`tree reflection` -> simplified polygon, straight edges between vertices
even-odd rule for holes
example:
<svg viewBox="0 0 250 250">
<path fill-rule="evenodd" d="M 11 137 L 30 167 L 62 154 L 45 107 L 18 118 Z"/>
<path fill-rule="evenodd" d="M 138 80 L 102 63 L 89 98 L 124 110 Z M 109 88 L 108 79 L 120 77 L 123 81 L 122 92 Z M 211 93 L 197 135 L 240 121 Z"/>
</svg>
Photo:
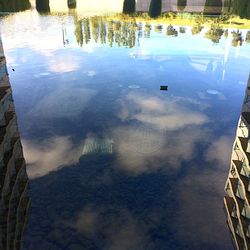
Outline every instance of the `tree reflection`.
<svg viewBox="0 0 250 250">
<path fill-rule="evenodd" d="M 191 31 L 193 35 L 194 35 L 198 34 L 202 31 L 203 27 L 200 23 L 196 23 L 196 24 L 192 29 Z"/>
<path fill-rule="evenodd" d="M 77 5 L 77 4 L 76 0 L 67 0 L 68 8 L 71 9 L 75 9 Z"/>
<path fill-rule="evenodd" d="M 178 33 L 176 29 L 171 25 L 170 24 L 167 28 L 166 35 L 171 36 L 178 36 Z"/>
<path fill-rule="evenodd" d="M 218 24 L 212 24 L 209 30 L 206 32 L 205 37 L 209 39 L 213 42 L 215 43 L 219 43 L 219 42 L 224 31 L 223 30 Z"/>
<path fill-rule="evenodd" d="M 76 14 L 74 17 L 75 33 L 74 31 L 76 39 L 76 40 L 79 46 L 80 44 L 81 48 L 83 44 L 83 35 L 82 24 L 82 20 L 78 20 L 78 18 Z"/>
<path fill-rule="evenodd" d="M 232 34 L 233 37 L 232 42 L 232 46 L 237 47 L 237 46 L 241 46 L 243 42 L 242 34 L 238 29 L 237 31 L 233 31 Z"/>
<path fill-rule="evenodd" d="M 151 26 L 150 24 L 145 24 L 144 31 L 144 37 L 146 38 L 150 38 Z"/>
<path fill-rule="evenodd" d="M 108 41 L 111 48 L 113 46 L 114 38 L 113 22 L 114 21 L 109 21 L 108 24 Z"/>
<path fill-rule="evenodd" d="M 250 43 L 250 30 L 249 30 L 246 35 L 246 37 L 245 41 L 248 43 Z"/>
<path fill-rule="evenodd" d="M 136 43 L 137 33 L 141 38 L 142 34 L 141 30 L 143 26 L 137 25 L 135 19 L 131 19 L 128 21 L 109 20 L 105 17 L 101 17 L 95 16 L 96 17 L 85 18 L 79 21 L 76 14 L 74 17 L 75 29 L 75 34 L 77 43 L 82 47 L 83 43 L 88 44 L 92 37 L 95 43 L 97 43 L 100 41 L 101 44 L 106 44 L 107 42 L 111 48 L 115 43 L 118 47 L 122 45 L 122 46 L 130 48 L 134 47 Z"/>
<path fill-rule="evenodd" d="M 92 36 L 94 40 L 97 44 L 98 40 L 99 34 L 99 18 L 96 16 L 94 16 L 90 18 L 91 25 L 92 31 Z"/>
<path fill-rule="evenodd" d="M 106 42 L 106 36 L 107 32 L 106 31 L 106 27 L 105 23 L 101 17 L 100 24 L 100 39 L 102 44 L 105 44 Z"/>
<path fill-rule="evenodd" d="M 136 4 L 135 0 L 124 0 L 123 9 L 123 13 L 126 14 L 131 14 L 135 12 L 136 8 Z"/>
<path fill-rule="evenodd" d="M 156 25 L 154 29 L 155 31 L 156 32 L 161 33 L 163 29 L 163 26 L 161 25 Z"/>
<path fill-rule="evenodd" d="M 150 38 L 152 28 L 152 24 L 146 23 L 143 27 L 142 23 L 137 23 L 135 18 L 112 19 L 106 16 L 94 16 L 87 18 L 83 18 L 82 20 L 78 20 L 78 17 L 75 13 L 74 17 L 75 31 L 75 35 L 77 43 L 81 46 L 84 44 L 88 44 L 92 40 L 96 43 L 107 44 L 111 47 L 116 46 L 120 47 L 121 46 L 129 48 L 135 47 L 137 41 L 139 45 L 139 39 L 143 37 L 146 38 Z M 222 36 L 228 37 L 228 29 L 224 30 L 221 26 L 220 19 L 216 18 L 208 30 L 205 34 L 205 37 L 209 39 L 214 43 L 219 43 Z M 167 36 L 178 36 L 178 33 L 186 33 L 186 28 L 181 26 L 177 29 L 171 24 L 167 26 L 158 24 L 153 26 L 154 28 L 154 32 L 160 33 L 165 32 Z M 246 42 L 250 43 L 250 32 L 249 30 L 245 38 L 243 38 L 240 31 L 232 31 L 232 45 L 235 46 L 242 45 L 244 39 Z M 191 34 L 195 35 L 200 33 L 204 27 L 204 21 L 203 17 L 199 17 L 191 30 Z"/>
<path fill-rule="evenodd" d="M 161 15 L 162 7 L 162 0 L 151 0 L 149 8 L 149 16 L 153 18 L 155 18 Z"/>
<path fill-rule="evenodd" d="M 1 0 L 0 3 L 0 11 L 3 12 L 17 12 L 26 10 L 31 8 L 31 4 L 30 4 L 29 0 Z"/>
<path fill-rule="evenodd" d="M 121 44 L 121 23 L 118 21 L 114 23 L 113 26 L 114 31 L 115 35 L 115 41 L 119 48 Z"/>
<path fill-rule="evenodd" d="M 90 31 L 90 25 L 89 18 L 85 18 L 81 21 L 83 22 L 84 32 L 84 39 L 86 44 L 88 44 L 91 38 Z"/>
<path fill-rule="evenodd" d="M 180 27 L 179 30 L 180 33 L 186 33 L 186 28 L 184 27 Z"/>
</svg>

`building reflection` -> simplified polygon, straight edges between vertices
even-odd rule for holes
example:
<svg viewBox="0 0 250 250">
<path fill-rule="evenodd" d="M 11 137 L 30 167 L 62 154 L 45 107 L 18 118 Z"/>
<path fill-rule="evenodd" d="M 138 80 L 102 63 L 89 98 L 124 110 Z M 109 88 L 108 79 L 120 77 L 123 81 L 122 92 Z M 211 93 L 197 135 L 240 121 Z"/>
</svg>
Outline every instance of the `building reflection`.
<svg viewBox="0 0 250 250">
<path fill-rule="evenodd" d="M 30 200 L 27 194 L 28 182 L 28 177 L 26 171 L 26 166 L 19 134 L 18 130 L 17 121 L 12 95 L 12 92 L 6 68 L 6 63 L 1 43 L 0 44 L 0 121 L 0 249 L 4 250 L 7 249 L 21 249 L 23 232 L 27 219 Z"/>
<path fill-rule="evenodd" d="M 228 217 L 227 222 L 233 238 L 237 249 L 250 249 L 250 143 L 249 139 L 250 133 L 250 75 L 249 77 L 248 84 L 246 89 L 246 93 L 239 122 L 233 147 L 231 161 L 231 165 L 228 178 L 226 183 L 225 190 L 227 194 L 224 199 L 224 203 Z"/>
</svg>

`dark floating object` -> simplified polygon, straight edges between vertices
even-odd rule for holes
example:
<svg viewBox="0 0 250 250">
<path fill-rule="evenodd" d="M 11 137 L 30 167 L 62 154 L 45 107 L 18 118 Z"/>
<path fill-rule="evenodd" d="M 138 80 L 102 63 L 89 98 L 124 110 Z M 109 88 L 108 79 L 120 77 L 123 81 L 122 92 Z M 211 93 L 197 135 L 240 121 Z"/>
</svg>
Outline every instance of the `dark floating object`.
<svg viewBox="0 0 250 250">
<path fill-rule="evenodd" d="M 164 91 L 168 90 L 168 86 L 164 85 L 166 86 L 162 85 L 164 86 L 160 86 L 160 90 L 166 90 Z"/>
<path fill-rule="evenodd" d="M 15 69 L 12 69 L 12 71 L 15 71 Z"/>
</svg>

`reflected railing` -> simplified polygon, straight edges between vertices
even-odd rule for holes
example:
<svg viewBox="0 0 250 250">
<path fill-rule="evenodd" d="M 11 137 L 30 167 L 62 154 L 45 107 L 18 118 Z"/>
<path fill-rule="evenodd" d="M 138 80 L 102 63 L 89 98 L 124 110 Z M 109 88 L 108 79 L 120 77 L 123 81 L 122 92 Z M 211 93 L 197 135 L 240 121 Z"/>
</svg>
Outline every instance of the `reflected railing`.
<svg viewBox="0 0 250 250">
<path fill-rule="evenodd" d="M 28 177 L 26 171 L 26 166 L 19 134 L 18 130 L 17 121 L 12 94 L 12 92 L 6 68 L 6 63 L 1 42 L 0 39 L 0 94 L 0 171 L 0 249 L 16 249 L 18 250 L 22 248 L 22 237 L 28 215 L 28 211 L 30 200 L 27 193 L 28 191 Z"/>
</svg>

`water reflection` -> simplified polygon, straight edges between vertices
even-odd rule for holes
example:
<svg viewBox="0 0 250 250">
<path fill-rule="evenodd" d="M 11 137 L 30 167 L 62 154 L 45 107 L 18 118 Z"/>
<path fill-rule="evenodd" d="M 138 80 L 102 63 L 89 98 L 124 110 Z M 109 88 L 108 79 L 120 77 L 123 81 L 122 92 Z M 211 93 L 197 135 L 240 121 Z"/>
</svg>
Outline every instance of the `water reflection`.
<svg viewBox="0 0 250 250">
<path fill-rule="evenodd" d="M 29 197 L 27 195 L 28 183 L 28 179 L 26 171 L 26 166 L 19 134 L 17 126 L 17 120 L 12 95 L 12 91 L 10 85 L 9 80 L 5 66 L 5 58 L 3 52 L 1 41 L 0 42 L 0 65 L 1 69 L 0 80 L 0 156 L 0 232 L 0 249 L 21 249 L 23 241 L 23 233 L 27 220 L 30 201 Z"/>
<path fill-rule="evenodd" d="M 231 162 L 231 166 L 225 188 L 227 195 L 224 199 L 224 202 L 228 218 L 227 222 L 233 238 L 237 249 L 250 249 L 250 208 L 249 185 L 250 172 L 249 169 L 249 113 L 250 115 L 249 106 L 249 99 L 250 75 L 249 78 L 243 105 L 241 115 L 238 124 L 235 141 L 233 146 Z"/>
<path fill-rule="evenodd" d="M 129 22 L 130 31 L 122 21 L 104 17 L 81 18 L 72 11 L 74 16 L 41 16 L 33 12 L 32 20 L 27 12 L 14 15 L 14 26 L 10 23 L 13 17 L 6 18 L 2 23 L 3 35 L 10 67 L 15 67 L 15 72 L 11 71 L 11 75 L 23 139 L 28 172 L 30 178 L 32 203 L 24 245 L 24 249 L 152 249 L 233 249 L 225 223 L 221 204 L 224 181 L 228 168 L 227 157 L 230 153 L 231 134 L 237 114 L 245 79 L 249 72 L 249 46 L 245 43 L 236 48 L 231 46 L 231 30 L 228 30 L 228 39 L 223 35 L 215 47 L 205 36 L 205 27 L 199 36 L 192 36 L 190 27 L 182 27 L 182 34 L 166 36 L 167 25 L 144 23 L 136 23 L 132 18 Z M 169 92 L 161 92 L 159 87 L 163 84 L 169 85 Z M 168 28 L 175 33 L 180 27 L 172 25 Z M 12 32 L 12 27 L 17 27 L 18 32 Z M 74 33 L 79 33 L 77 40 Z M 148 31 L 151 39 L 147 38 Z"/>
</svg>

